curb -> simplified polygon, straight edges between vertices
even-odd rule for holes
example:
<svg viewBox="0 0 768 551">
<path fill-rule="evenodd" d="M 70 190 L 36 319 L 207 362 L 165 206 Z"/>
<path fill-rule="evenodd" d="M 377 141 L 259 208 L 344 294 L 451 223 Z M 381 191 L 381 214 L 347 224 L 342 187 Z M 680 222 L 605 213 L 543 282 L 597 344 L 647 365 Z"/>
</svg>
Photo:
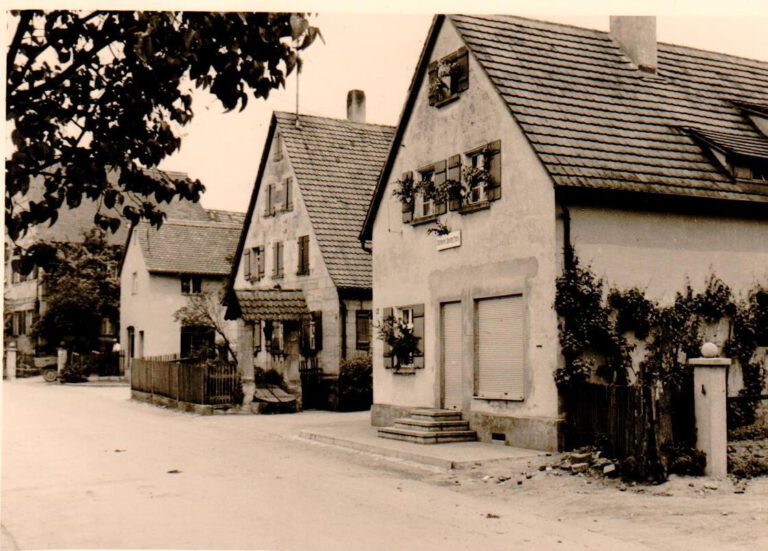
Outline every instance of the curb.
<svg viewBox="0 0 768 551">
<path fill-rule="evenodd" d="M 304 430 L 299 433 L 299 438 L 332 445 L 343 448 L 370 453 L 377 455 L 404 460 L 449 470 L 454 469 L 463 464 L 475 463 L 474 461 L 458 462 L 447 459 L 442 459 L 416 453 L 397 450 L 354 441 Z"/>
</svg>

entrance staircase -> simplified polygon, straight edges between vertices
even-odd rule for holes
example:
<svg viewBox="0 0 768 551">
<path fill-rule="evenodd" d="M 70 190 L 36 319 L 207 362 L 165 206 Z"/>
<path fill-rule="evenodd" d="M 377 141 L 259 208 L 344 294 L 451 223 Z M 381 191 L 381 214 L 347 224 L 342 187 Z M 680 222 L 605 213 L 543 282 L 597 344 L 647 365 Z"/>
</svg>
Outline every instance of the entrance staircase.
<svg viewBox="0 0 768 551">
<path fill-rule="evenodd" d="M 469 429 L 469 422 L 462 420 L 462 413 L 450 410 L 427 408 L 412 409 L 408 418 L 394 419 L 394 426 L 378 429 L 378 437 L 422 444 L 432 444 L 473 441 L 477 440 L 476 432 Z"/>
</svg>

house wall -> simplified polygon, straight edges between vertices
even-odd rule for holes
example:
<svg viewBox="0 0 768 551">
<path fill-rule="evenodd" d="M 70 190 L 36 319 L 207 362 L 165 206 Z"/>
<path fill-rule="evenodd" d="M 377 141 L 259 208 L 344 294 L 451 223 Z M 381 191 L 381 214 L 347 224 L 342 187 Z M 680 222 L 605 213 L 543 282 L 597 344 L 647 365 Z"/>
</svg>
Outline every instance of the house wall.
<svg viewBox="0 0 768 551">
<path fill-rule="evenodd" d="M 423 303 L 425 307 L 424 367 L 411 376 L 399 376 L 384 367 L 382 340 L 373 340 L 374 378 L 374 405 L 371 423 L 380 426 L 409 408 L 417 406 L 436 407 L 441 405 L 439 325 L 440 302 L 458 300 L 462 301 L 463 347 L 463 411 L 482 440 L 490 440 L 492 432 L 504 432 L 509 444 L 554 450 L 558 444 L 558 397 L 552 374 L 558 363 L 557 322 L 553 309 L 556 272 L 555 208 L 553 187 L 548 176 L 487 76 L 470 53 L 469 87 L 458 100 L 438 108 L 428 105 L 428 78 L 420 83 L 418 95 L 373 226 L 374 320 L 380 323 L 384 308 Z M 427 235 L 427 227 L 402 224 L 400 201 L 392 195 L 393 184 L 402 173 L 497 140 L 501 140 L 502 170 L 502 196 L 486 210 L 465 214 L 450 212 L 440 218 L 453 230 L 461 231 L 462 246 L 437 252 L 435 235 Z M 474 399 L 474 299 L 522 293 L 525 307 L 524 354 L 525 393 L 522 401 Z M 458 49 L 463 44 L 449 20 L 444 23 L 431 57 L 436 60 Z"/>
<path fill-rule="evenodd" d="M 281 160 L 274 161 L 274 145 L 278 141 L 274 138 L 268 149 L 268 160 L 266 164 L 252 217 L 248 226 L 245 241 L 244 252 L 256 246 L 265 246 L 265 276 L 259 281 L 245 280 L 242 256 L 239 263 L 234 288 L 240 290 L 273 289 L 277 285 L 286 290 L 302 289 L 309 311 L 323 311 L 323 349 L 317 355 L 319 365 L 327 375 L 337 373 L 341 357 L 340 306 L 338 291 L 324 263 L 305 205 L 286 151 Z M 287 361 L 278 360 L 263 350 L 254 357 L 252 353 L 250 326 L 239 320 L 240 363 L 246 383 L 253 380 L 253 366 L 265 369 L 274 368 L 281 372 L 286 380 L 294 384 L 299 384 L 298 359 Z M 289 211 L 278 210 L 274 216 L 265 216 L 267 186 L 272 183 L 279 187 L 288 176 L 293 178 L 293 208 Z M 310 275 L 297 275 L 298 261 L 298 237 L 309 235 L 309 255 Z M 276 279 L 272 276 L 273 260 L 273 244 L 278 241 L 283 242 L 284 276 Z"/>
<path fill-rule="evenodd" d="M 768 287 L 768 225 L 764 220 L 706 214 L 664 213 L 605 207 L 569 206 L 571 242 L 581 265 L 590 267 L 597 276 L 603 278 L 607 289 L 613 287 L 624 290 L 635 287 L 645 290 L 649 298 L 664 304 L 672 304 L 677 293 L 689 283 L 696 292 L 704 290 L 709 277 L 712 273 L 730 286 L 736 296 L 744 298 L 757 282 Z M 705 338 L 714 342 L 722 349 L 728 337 L 728 324 L 722 321 L 719 325 L 705 328 Z M 728 393 L 735 396 L 743 386 L 740 367 L 736 364 L 729 371 Z M 633 354 L 634 362 L 640 362 L 646 353 L 640 342 Z M 559 243 L 562 251 L 562 221 L 559 221 Z M 765 350 L 762 346 L 758 351 L 758 357 L 765 357 Z"/>
<path fill-rule="evenodd" d="M 188 304 L 188 296 L 181 293 L 180 275 L 149 274 L 139 244 L 131 239 L 125 256 L 121 273 L 120 343 L 125 351 L 128 345 L 128 327 L 134 328 L 136 342 L 135 355 L 139 356 L 139 332 L 144 331 L 143 356 L 179 354 L 181 342 L 180 334 L 181 324 L 173 319 L 174 313 L 181 308 Z M 225 283 L 224 275 L 219 278 L 203 277 L 201 291 L 214 293 L 217 297 Z M 233 344 L 237 342 L 236 323 L 227 322 L 227 331 Z M 137 285 L 135 294 L 132 288 L 132 275 L 135 271 L 137 275 Z"/>
</svg>

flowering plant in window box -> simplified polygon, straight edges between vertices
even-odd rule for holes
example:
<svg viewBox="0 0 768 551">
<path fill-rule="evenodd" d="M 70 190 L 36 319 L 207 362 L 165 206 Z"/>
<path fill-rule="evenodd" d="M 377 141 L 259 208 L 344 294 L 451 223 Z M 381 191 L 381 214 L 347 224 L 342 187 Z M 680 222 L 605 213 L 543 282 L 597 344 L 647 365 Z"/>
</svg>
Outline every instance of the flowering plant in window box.
<svg viewBox="0 0 768 551">
<path fill-rule="evenodd" d="M 414 181 L 413 177 L 409 172 L 409 174 L 400 179 L 395 182 L 395 187 L 393 191 L 393 196 L 397 197 L 401 203 L 413 206 L 415 193 L 417 192 L 418 184 Z"/>
<path fill-rule="evenodd" d="M 382 340 L 390 347 L 392 355 L 395 360 L 394 368 L 396 372 L 403 368 L 413 365 L 413 356 L 419 352 L 418 342 L 421 338 L 414 334 L 414 328 L 413 323 L 409 323 L 400 318 L 390 315 L 383 319 L 381 323 L 378 327 L 378 336 Z"/>
</svg>

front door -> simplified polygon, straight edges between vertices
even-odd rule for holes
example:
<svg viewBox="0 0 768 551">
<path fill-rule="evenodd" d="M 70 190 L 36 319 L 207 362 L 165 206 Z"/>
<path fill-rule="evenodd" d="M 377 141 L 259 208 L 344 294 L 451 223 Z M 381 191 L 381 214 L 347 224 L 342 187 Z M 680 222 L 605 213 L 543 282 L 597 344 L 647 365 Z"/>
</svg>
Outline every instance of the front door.
<svg viewBox="0 0 768 551">
<path fill-rule="evenodd" d="M 445 409 L 462 410 L 462 359 L 463 353 L 462 340 L 462 310 L 460 301 L 441 304 L 441 336 L 442 358 L 442 405 Z"/>
</svg>

